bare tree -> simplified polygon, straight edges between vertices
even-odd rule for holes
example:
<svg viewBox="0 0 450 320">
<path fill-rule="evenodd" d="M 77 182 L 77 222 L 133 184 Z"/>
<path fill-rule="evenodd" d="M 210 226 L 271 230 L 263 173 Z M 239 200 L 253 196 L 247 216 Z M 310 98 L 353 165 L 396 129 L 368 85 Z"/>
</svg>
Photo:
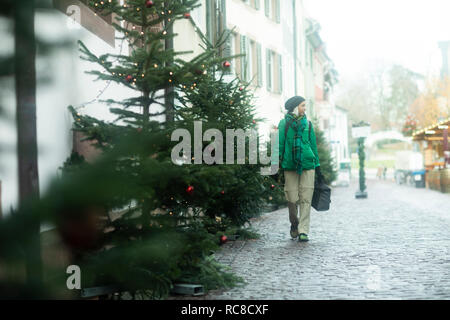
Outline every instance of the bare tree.
<svg viewBox="0 0 450 320">
<path fill-rule="evenodd" d="M 374 130 L 381 130 L 400 129 L 408 112 L 410 106 L 418 96 L 418 82 L 424 78 L 420 75 L 415 73 L 400 65 L 389 65 L 383 62 L 375 61 L 354 80 L 342 79 L 340 85 L 340 91 L 337 98 L 337 104 L 342 106 L 349 110 L 350 119 L 354 122 L 365 121 L 370 121 Z"/>
</svg>

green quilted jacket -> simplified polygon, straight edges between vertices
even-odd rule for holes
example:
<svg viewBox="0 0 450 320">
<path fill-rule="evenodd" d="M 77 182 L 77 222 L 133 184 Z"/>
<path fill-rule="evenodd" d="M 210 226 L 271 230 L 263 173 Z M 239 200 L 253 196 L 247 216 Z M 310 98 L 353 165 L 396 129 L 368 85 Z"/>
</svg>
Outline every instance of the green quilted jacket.
<svg viewBox="0 0 450 320">
<path fill-rule="evenodd" d="M 288 113 L 279 123 L 278 127 L 279 133 L 279 160 L 283 154 L 283 160 L 280 167 L 287 171 L 297 171 L 297 173 L 301 174 L 303 170 L 315 169 L 316 167 L 320 166 L 314 129 L 311 122 L 311 131 L 309 136 L 309 125 L 306 116 L 300 118 Z M 297 167 L 294 159 L 298 154 L 293 152 L 295 131 L 294 127 L 297 127 L 298 134 L 301 134 L 300 155 L 300 166 Z M 285 125 L 292 119 L 297 122 L 296 126 L 292 123 L 289 128 L 285 137 Z"/>
</svg>

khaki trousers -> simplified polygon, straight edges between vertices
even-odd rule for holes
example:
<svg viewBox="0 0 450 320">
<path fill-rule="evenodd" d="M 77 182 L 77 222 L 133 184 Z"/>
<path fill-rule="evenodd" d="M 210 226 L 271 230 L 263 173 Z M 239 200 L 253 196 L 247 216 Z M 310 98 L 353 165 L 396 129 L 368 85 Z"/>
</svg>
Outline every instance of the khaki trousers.
<svg viewBox="0 0 450 320">
<path fill-rule="evenodd" d="M 304 170 L 301 175 L 294 171 L 284 171 L 285 183 L 284 190 L 286 199 L 287 201 L 295 204 L 299 203 L 300 206 L 298 231 L 299 233 L 309 234 L 311 205 L 314 189 L 315 169 L 310 170 Z"/>
</svg>

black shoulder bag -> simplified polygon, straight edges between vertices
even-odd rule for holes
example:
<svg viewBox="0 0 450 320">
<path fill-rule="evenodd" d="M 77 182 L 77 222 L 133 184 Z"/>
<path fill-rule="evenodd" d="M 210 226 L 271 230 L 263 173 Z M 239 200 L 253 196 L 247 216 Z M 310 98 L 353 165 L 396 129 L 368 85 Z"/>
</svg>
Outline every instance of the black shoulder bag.
<svg viewBox="0 0 450 320">
<path fill-rule="evenodd" d="M 331 188 L 325 184 L 325 183 L 321 174 L 320 177 L 316 174 L 315 177 L 314 187 L 314 191 L 311 206 L 317 211 L 325 211 L 329 210 L 330 205 L 331 201 Z M 311 123 L 310 126 L 309 130 L 311 131 Z"/>
</svg>

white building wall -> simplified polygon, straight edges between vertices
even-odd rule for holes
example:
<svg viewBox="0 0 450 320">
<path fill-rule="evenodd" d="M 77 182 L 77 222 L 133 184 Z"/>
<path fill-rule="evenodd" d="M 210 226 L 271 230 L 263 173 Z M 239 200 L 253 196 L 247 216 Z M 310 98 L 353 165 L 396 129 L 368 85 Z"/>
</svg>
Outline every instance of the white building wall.
<svg viewBox="0 0 450 320">
<path fill-rule="evenodd" d="M 70 104 L 77 108 L 83 103 L 94 100 L 105 87 L 107 83 L 103 81 L 93 81 L 95 77 L 84 72 L 91 70 L 102 70 L 97 65 L 80 59 L 76 41 L 81 40 L 94 53 L 98 55 L 109 53 L 119 54 L 120 50 L 120 42 L 116 40 L 115 48 L 82 27 L 76 28 L 70 27 L 69 18 L 64 14 L 56 11 L 52 14 L 44 13 L 37 13 L 35 25 L 36 33 L 48 39 L 71 39 L 74 45 L 73 49 L 57 49 L 49 57 L 36 59 L 37 79 L 47 74 L 51 76 L 51 82 L 45 84 L 39 81 L 36 94 L 37 104 L 37 124 L 38 164 L 40 192 L 44 193 L 52 179 L 59 173 L 59 169 L 70 154 L 72 147 L 72 118 L 67 108 Z M 18 202 L 18 177 L 16 145 L 17 137 L 15 122 L 11 120 L 6 124 L 0 125 L 0 145 L 9 145 L 11 149 L 1 153 L 0 162 L 0 180 L 2 180 L 2 208 L 4 214 L 8 214 L 10 207 L 16 207 Z M 104 99 L 110 98 L 119 100 L 135 94 L 132 90 L 112 82 L 99 98 Z M 96 102 L 79 109 L 80 114 L 88 114 L 106 120 L 114 119 L 107 106 Z M 5 92 L 4 105 L 11 119 L 15 119 L 15 111 L 16 105 L 14 88 Z M 127 54 L 128 48 L 125 41 L 121 52 Z"/>
<path fill-rule="evenodd" d="M 261 44 L 262 52 L 262 69 L 263 86 L 255 90 L 255 100 L 257 116 L 264 118 L 268 121 L 259 124 L 259 132 L 263 139 L 268 138 L 272 126 L 277 126 L 279 122 L 284 116 L 284 104 L 286 100 L 295 94 L 293 47 L 292 48 L 293 40 L 292 31 L 293 27 L 292 16 L 292 1 L 285 0 L 280 2 L 281 7 L 280 9 L 281 23 L 279 24 L 265 16 L 264 5 L 264 1 L 260 1 L 260 9 L 256 10 L 241 0 L 226 0 L 227 24 L 227 28 L 231 29 L 235 28 L 235 32 L 249 37 Z M 273 93 L 266 90 L 266 49 L 269 49 L 283 56 L 283 87 L 282 94 Z M 283 32 L 290 29 L 290 34 Z"/>
<path fill-rule="evenodd" d="M 306 27 L 305 10 L 303 6 L 303 2 L 304 1 L 300 0 L 296 2 L 296 14 L 297 36 L 297 91 L 298 95 L 302 96 L 306 99 L 307 98 L 306 81 L 307 77 L 306 76 L 307 69 L 306 68 L 306 45 L 307 41 L 306 36 Z"/>
<path fill-rule="evenodd" d="M 203 0 L 198 3 L 202 5 L 191 12 L 191 16 L 195 24 L 195 28 L 190 20 L 186 19 L 182 20 L 178 20 L 174 25 L 174 33 L 179 35 L 174 38 L 174 51 L 192 51 L 192 53 L 185 54 L 178 57 L 184 60 L 189 60 L 202 53 L 204 51 L 200 45 L 202 43 L 201 39 L 198 34 L 195 30 L 197 27 L 206 36 L 206 0 Z"/>
<path fill-rule="evenodd" d="M 54 51 L 50 57 L 36 59 L 37 79 L 48 73 L 51 77 L 51 82 L 44 84 L 39 82 L 36 93 L 37 99 L 37 128 L 39 181 L 41 195 L 45 191 L 52 179 L 59 174 L 59 169 L 70 154 L 72 147 L 72 117 L 68 111 L 68 106 L 73 105 L 82 114 L 86 114 L 104 120 L 114 120 L 114 115 L 109 112 L 109 107 L 96 100 L 109 99 L 120 100 L 138 95 L 139 93 L 115 82 L 93 81 L 97 78 L 84 72 L 92 70 L 103 70 L 99 66 L 81 59 L 76 40 L 80 40 L 97 56 L 108 53 L 115 54 L 128 54 L 129 50 L 127 41 L 116 40 L 114 48 L 95 35 L 79 25 L 74 23 L 63 13 L 56 11 L 52 13 L 37 13 L 35 25 L 36 33 L 45 39 L 70 39 L 74 46 L 70 49 L 59 49 Z M 11 207 L 16 207 L 18 202 L 18 181 L 17 152 L 16 148 L 17 138 L 15 122 L 15 109 L 16 105 L 13 78 L 10 83 L 11 89 L 3 90 L 2 102 L 11 120 L 0 119 L 0 145 L 9 148 L 1 151 L 0 162 L 0 179 L 2 183 L 2 212 L 6 215 Z M 186 19 L 175 23 L 174 32 L 182 35 L 175 38 L 174 45 L 176 50 L 193 50 L 192 54 L 185 55 L 183 59 L 189 59 L 201 52 L 200 39 L 194 30 L 192 23 Z M 191 12 L 192 17 L 202 32 L 206 33 L 206 22 L 205 5 Z M 13 51 L 13 41 L 3 41 L 2 46 L 2 52 Z M 6 32 L 0 35 L 4 39 L 9 39 Z M 81 106 L 87 102 L 96 101 L 83 107 Z M 116 31 L 116 37 L 121 36 Z"/>
</svg>

